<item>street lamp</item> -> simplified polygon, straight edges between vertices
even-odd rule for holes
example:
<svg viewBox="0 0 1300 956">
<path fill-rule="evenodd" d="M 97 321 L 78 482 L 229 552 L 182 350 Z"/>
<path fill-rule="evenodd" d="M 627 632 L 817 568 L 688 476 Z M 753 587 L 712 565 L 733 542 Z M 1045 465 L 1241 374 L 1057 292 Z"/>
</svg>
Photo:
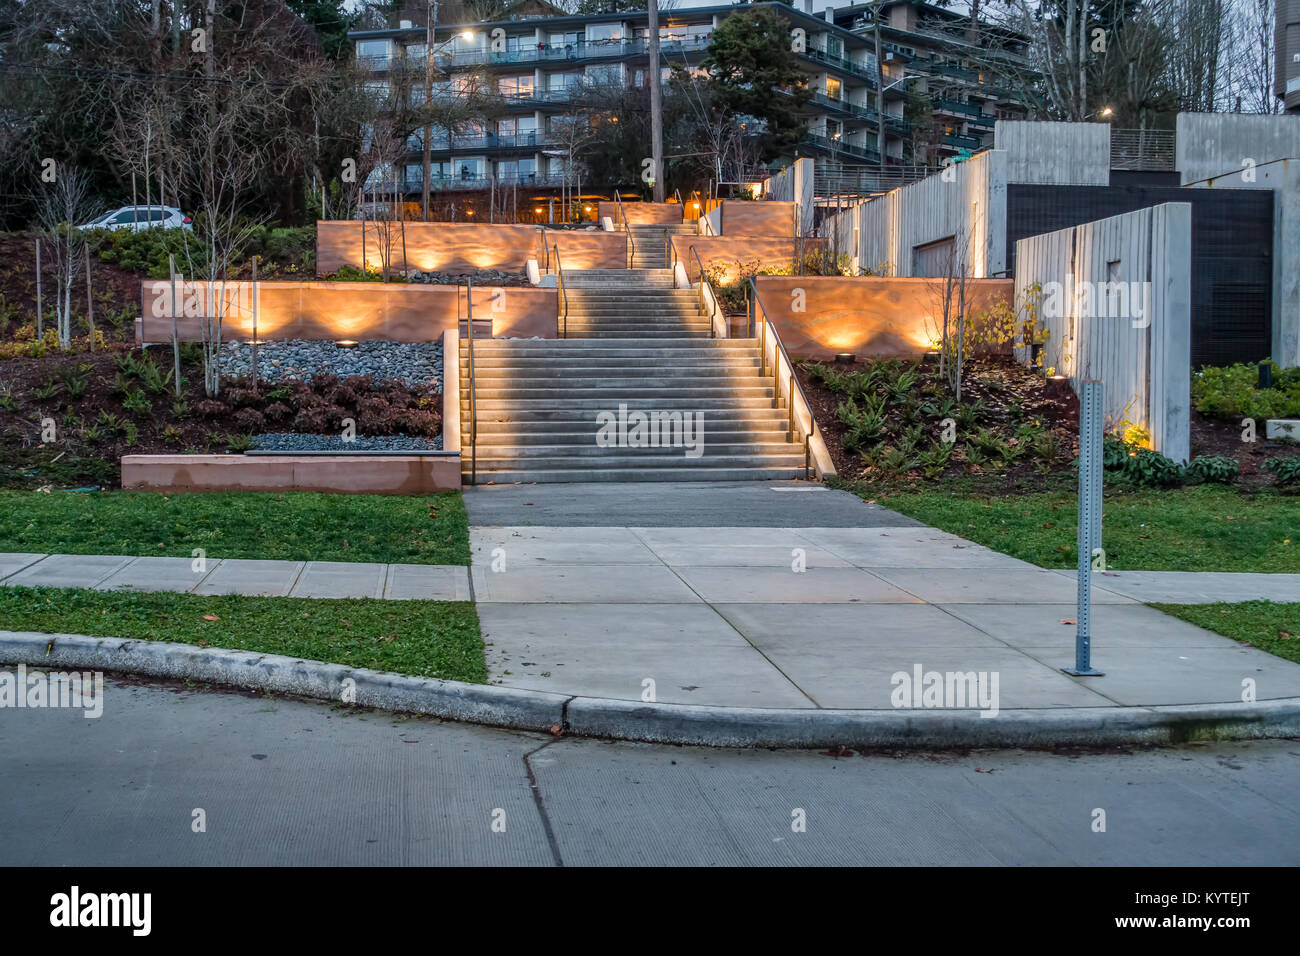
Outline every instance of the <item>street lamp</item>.
<svg viewBox="0 0 1300 956">
<path fill-rule="evenodd" d="M 1086 115 L 1083 119 L 1085 121 L 1095 116 L 1099 116 L 1104 118 L 1108 118 L 1112 116 L 1114 111 L 1109 105 L 1100 110 Z"/>
<path fill-rule="evenodd" d="M 435 69 L 434 56 L 458 39 L 473 41 L 475 34 L 471 31 L 464 31 L 435 46 L 434 39 L 437 20 L 438 3 L 431 0 L 428 10 L 426 41 L 426 92 L 425 109 L 431 111 L 433 87 L 433 78 Z M 431 155 L 432 121 L 425 123 L 422 157 L 422 219 L 428 222 L 430 214 L 431 184 Z"/>
<path fill-rule="evenodd" d="M 878 126 L 877 137 L 879 160 L 882 167 L 885 163 L 885 130 L 883 104 L 883 94 L 894 87 L 911 80 L 918 79 L 919 75 L 905 76 L 894 82 L 880 88 L 877 97 L 877 122 Z"/>
</svg>

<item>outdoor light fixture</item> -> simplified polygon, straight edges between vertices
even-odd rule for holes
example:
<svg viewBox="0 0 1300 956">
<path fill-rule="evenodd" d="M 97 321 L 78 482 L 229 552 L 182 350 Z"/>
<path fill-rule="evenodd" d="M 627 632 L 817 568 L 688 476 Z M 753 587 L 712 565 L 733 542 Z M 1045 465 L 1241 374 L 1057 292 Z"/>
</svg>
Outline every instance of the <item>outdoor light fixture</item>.
<svg viewBox="0 0 1300 956">
<path fill-rule="evenodd" d="M 474 39 L 474 33 L 471 31 L 466 31 L 461 34 L 462 38 L 468 41 Z"/>
<path fill-rule="evenodd" d="M 357 340 L 345 339 L 335 341 L 336 346 L 340 348 L 349 349 L 356 348 L 358 344 Z"/>
<path fill-rule="evenodd" d="M 850 364 L 857 360 L 855 353 L 847 352 L 841 352 L 836 354 L 835 359 L 836 363 Z"/>
<path fill-rule="evenodd" d="M 924 361 L 927 363 L 932 363 L 937 364 L 940 356 L 940 351 L 937 349 L 929 349 L 924 356 Z"/>
</svg>

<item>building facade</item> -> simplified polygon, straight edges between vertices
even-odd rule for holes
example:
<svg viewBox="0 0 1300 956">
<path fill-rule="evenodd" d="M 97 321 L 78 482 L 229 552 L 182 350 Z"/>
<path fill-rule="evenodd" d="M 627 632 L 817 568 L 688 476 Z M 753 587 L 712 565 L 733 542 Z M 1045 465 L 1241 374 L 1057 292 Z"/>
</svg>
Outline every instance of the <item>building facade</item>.
<svg viewBox="0 0 1300 956">
<path fill-rule="evenodd" d="M 677 9 L 660 13 L 660 68 L 665 78 L 675 65 L 696 70 L 707 52 L 713 31 L 731 13 L 768 6 L 790 22 L 792 48 L 806 72 L 811 95 L 806 111 L 807 133 L 794 154 L 817 157 L 823 168 L 880 164 L 878 125 L 885 125 L 884 163 L 938 165 L 945 156 L 990 144 L 995 119 L 1013 109 L 1006 94 L 969 67 L 958 42 L 925 32 L 936 7 L 909 2 L 885 3 L 882 36 L 884 96 L 878 88 L 874 25 L 867 6 L 814 9 L 818 0 L 804 0 L 803 9 L 782 3 L 744 4 Z M 648 82 L 648 19 L 644 11 L 589 15 L 561 15 L 542 3 L 532 3 L 504 21 L 434 24 L 434 98 L 463 95 L 470 86 L 495 101 L 497 119 L 473 124 L 453 135 L 436 128 L 431 139 L 431 188 L 437 192 L 523 187 L 533 203 L 546 192 L 577 183 L 565 140 L 574 106 L 596 86 L 640 87 Z M 409 94 L 412 103 L 424 102 L 427 24 L 401 19 L 395 26 L 352 32 L 358 64 L 368 72 L 376 100 Z M 916 151 L 917 134 L 905 113 L 909 86 L 943 93 L 933 102 L 938 141 Z M 391 174 L 398 192 L 419 195 L 423 180 L 421 132 L 415 133 Z"/>
</svg>

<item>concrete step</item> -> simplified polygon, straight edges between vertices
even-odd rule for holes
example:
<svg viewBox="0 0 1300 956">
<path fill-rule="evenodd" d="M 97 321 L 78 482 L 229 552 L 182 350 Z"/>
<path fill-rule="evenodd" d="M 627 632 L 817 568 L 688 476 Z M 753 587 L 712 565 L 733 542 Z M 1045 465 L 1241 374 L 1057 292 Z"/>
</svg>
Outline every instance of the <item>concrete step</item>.
<svg viewBox="0 0 1300 956">
<path fill-rule="evenodd" d="M 578 360 L 593 358 L 647 358 L 651 353 L 668 363 L 677 358 L 708 356 L 717 351 L 741 355 L 748 353 L 757 354 L 757 345 L 753 339 L 710 339 L 702 341 L 696 338 L 684 337 L 678 341 L 666 342 L 661 340 L 638 343 L 634 340 L 609 344 L 596 343 L 581 339 L 484 339 L 475 341 L 475 361 L 489 357 L 546 359 L 571 358 Z M 463 361 L 467 356 L 468 348 L 462 339 L 461 355 Z"/>
<path fill-rule="evenodd" d="M 793 450 L 769 455 L 735 455 L 713 454 L 708 451 L 706 442 L 703 453 L 695 457 L 688 457 L 686 447 L 641 449 L 591 446 L 598 454 L 593 455 L 575 454 L 568 450 L 556 455 L 523 457 L 492 457 L 485 454 L 483 448 L 476 448 L 478 469 L 499 470 L 525 467 L 555 469 L 582 467 L 616 468 L 625 467 L 651 467 L 668 468 L 714 466 L 782 466 L 802 468 L 805 461 L 802 446 L 783 446 Z"/>
<path fill-rule="evenodd" d="M 515 386 L 536 387 L 549 384 L 554 387 L 584 387 L 614 383 L 687 388 L 695 386 L 724 387 L 730 385 L 753 385 L 761 382 L 774 385 L 775 380 L 772 375 L 760 376 L 758 367 L 739 369 L 730 374 L 720 374 L 713 368 L 675 369 L 641 367 L 629 370 L 587 368 L 566 370 L 566 374 L 557 374 L 554 370 L 532 369 L 528 370 L 478 369 L 474 378 L 476 388 L 494 388 Z M 469 373 L 462 371 L 460 377 L 463 386 L 469 383 Z"/>
<path fill-rule="evenodd" d="M 568 446 L 594 443 L 601 426 L 593 420 L 583 423 L 567 423 L 573 430 L 560 430 L 561 423 L 530 423 L 526 430 L 511 430 L 508 423 L 495 423 L 479 422 L 479 448 L 488 444 L 506 446 Z M 743 429 L 731 427 L 731 423 L 717 423 L 705 418 L 705 433 L 708 441 L 726 445 L 776 445 L 788 443 L 788 432 L 784 419 L 775 425 Z M 469 435 L 463 433 L 462 441 L 469 441 Z"/>
<path fill-rule="evenodd" d="M 723 410 L 772 409 L 774 401 L 737 396 L 678 397 L 630 395 L 625 391 L 608 395 L 558 398 L 531 398 L 526 402 L 475 394 L 475 401 L 480 415 L 486 414 L 495 418 L 508 415 L 517 420 L 526 420 L 522 416 L 543 411 L 564 412 L 570 419 L 579 418 L 604 410 L 616 410 L 619 404 L 627 404 L 630 409 L 699 411 L 709 415 Z M 463 398 L 460 405 L 463 410 L 469 410 L 469 398 Z"/>
<path fill-rule="evenodd" d="M 754 466 L 696 465 L 677 467 L 659 467 L 644 465 L 630 467 L 612 466 L 595 468 L 585 467 L 558 469 L 518 469 L 491 471 L 480 468 L 477 477 L 478 483 L 550 483 L 596 481 L 626 482 L 639 481 L 744 481 L 805 478 L 805 472 L 801 462 L 798 467 L 780 466 Z M 462 457 L 462 475 L 468 481 L 470 473 L 469 459 Z"/>
<path fill-rule="evenodd" d="M 608 354 L 615 350 L 605 349 L 586 350 L 580 355 L 576 349 L 562 356 L 535 357 L 528 355 L 507 354 L 497 351 L 480 351 L 476 349 L 475 362 L 476 369 L 507 368 L 529 369 L 582 368 L 597 364 L 610 368 L 627 369 L 639 367 L 710 367 L 715 366 L 731 368 L 759 364 L 758 352 L 747 350 L 721 350 L 714 351 L 675 349 L 672 356 L 637 354 L 620 357 Z M 460 365 L 463 371 L 467 369 L 467 363 L 462 361 Z"/>
<path fill-rule="evenodd" d="M 560 418 L 552 420 L 539 419 L 524 421 L 510 419 L 499 421 L 480 413 L 478 423 L 480 440 L 503 444 L 518 443 L 571 444 L 575 435 L 592 440 L 600 427 L 596 413 L 592 412 L 584 419 Z M 784 442 L 788 433 L 788 420 L 782 411 L 773 409 L 770 418 L 737 419 L 731 416 L 714 415 L 705 417 L 706 433 L 720 441 L 739 442 Z M 470 420 L 465 416 L 466 425 Z"/>
<path fill-rule="evenodd" d="M 480 463 L 487 461 L 521 461 L 540 458 L 558 459 L 607 458 L 617 453 L 639 458 L 682 454 L 684 448 L 680 446 L 666 446 L 641 448 L 600 446 L 594 432 L 579 442 L 560 444 L 504 444 L 479 441 L 475 446 Z M 781 461 L 797 457 L 802 463 L 804 446 L 783 441 L 764 443 L 723 443 L 710 433 L 706 424 L 702 435 L 693 433 L 691 438 L 699 440 L 704 451 L 695 461 L 723 458 L 750 457 L 777 459 Z"/>
<path fill-rule="evenodd" d="M 682 336 L 682 330 L 666 330 L 661 332 L 647 329 L 638 329 L 625 331 L 588 331 L 578 334 L 570 333 L 570 338 L 595 339 L 605 338 L 610 339 L 615 338 L 619 339 L 638 338 L 647 339 L 658 338 L 676 338 Z M 702 328 L 697 337 L 708 338 L 709 334 L 706 328 Z"/>
<path fill-rule="evenodd" d="M 504 386 L 485 385 L 480 382 L 474 383 L 474 397 L 480 403 L 499 398 L 513 399 L 517 402 L 530 402 L 539 398 L 602 398 L 606 395 L 621 395 L 639 400 L 649 398 L 675 398 L 694 399 L 717 398 L 771 398 L 775 391 L 771 378 L 749 378 L 743 386 L 715 378 L 711 383 L 662 381 L 652 385 L 642 378 L 589 378 L 589 386 L 576 382 L 565 382 L 561 386 L 547 382 L 537 385 L 530 382 L 512 382 Z M 771 382 L 766 385 L 748 383 L 763 381 Z"/>
</svg>

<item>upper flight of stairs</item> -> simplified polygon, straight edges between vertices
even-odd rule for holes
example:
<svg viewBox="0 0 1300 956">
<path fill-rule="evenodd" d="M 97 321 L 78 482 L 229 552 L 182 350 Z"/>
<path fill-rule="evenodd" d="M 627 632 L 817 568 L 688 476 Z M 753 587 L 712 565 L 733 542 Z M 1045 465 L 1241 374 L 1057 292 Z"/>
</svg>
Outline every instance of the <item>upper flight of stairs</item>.
<svg viewBox="0 0 1300 956">
<path fill-rule="evenodd" d="M 758 343 L 751 339 L 712 339 L 707 318 L 700 314 L 695 290 L 675 290 L 668 270 L 566 270 L 563 284 L 569 300 L 567 339 L 474 339 L 477 438 L 472 455 L 468 341 L 460 339 L 462 470 L 467 482 L 475 456 L 477 483 L 582 481 L 731 480 L 804 477 L 805 458 L 802 436 L 791 442 L 785 404 L 776 397 L 774 377 L 760 374 Z M 702 454 L 687 458 L 685 447 L 605 447 L 597 442 L 602 411 L 618 416 L 621 404 L 630 412 L 699 413 L 702 426 Z"/>
<path fill-rule="evenodd" d="M 626 227 L 631 244 L 631 269 L 663 269 L 669 267 L 665 238 L 675 235 L 693 236 L 697 234 L 697 225 L 693 222 L 688 223 L 643 225 L 630 222 Z"/>
</svg>

